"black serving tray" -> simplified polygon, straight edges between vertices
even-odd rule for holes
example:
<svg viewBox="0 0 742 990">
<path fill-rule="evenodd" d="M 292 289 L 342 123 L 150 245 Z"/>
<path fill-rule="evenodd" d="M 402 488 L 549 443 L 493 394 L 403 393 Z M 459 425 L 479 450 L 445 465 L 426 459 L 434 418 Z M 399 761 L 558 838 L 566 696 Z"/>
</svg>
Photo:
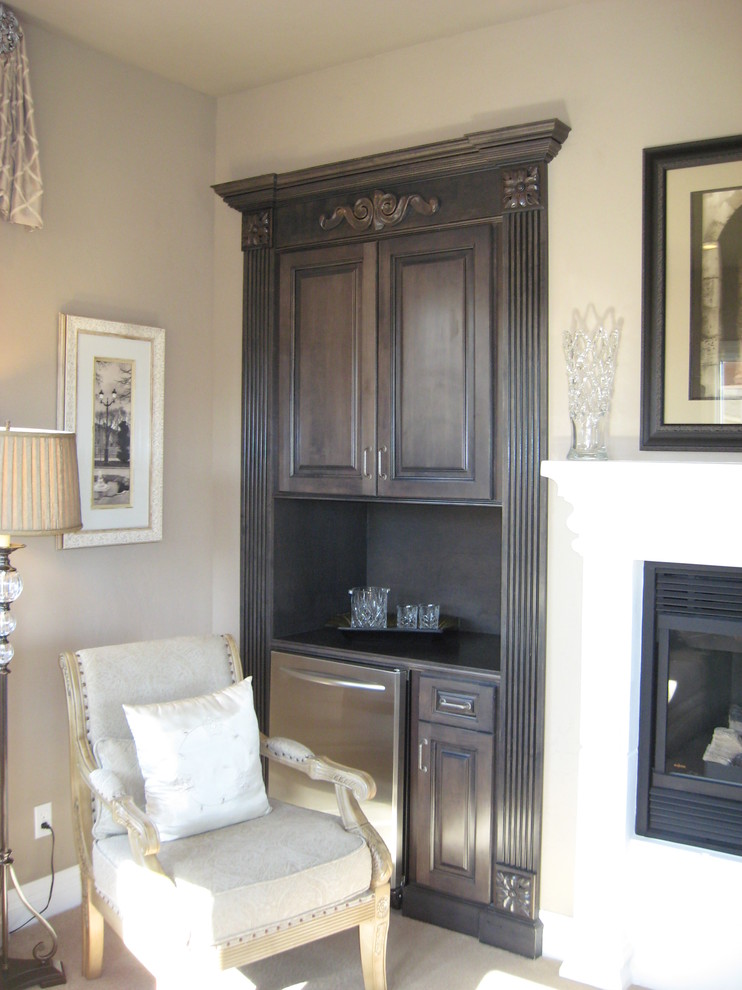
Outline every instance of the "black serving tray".
<svg viewBox="0 0 742 990">
<path fill-rule="evenodd" d="M 395 613 L 387 613 L 387 626 L 383 628 L 367 628 L 351 626 L 351 613 L 344 613 L 332 617 L 326 624 L 328 627 L 335 628 L 344 633 L 353 635 L 386 634 L 396 634 L 439 635 L 459 628 L 459 621 L 457 617 L 445 616 L 440 616 L 438 628 L 432 629 L 409 628 L 397 627 Z"/>
</svg>

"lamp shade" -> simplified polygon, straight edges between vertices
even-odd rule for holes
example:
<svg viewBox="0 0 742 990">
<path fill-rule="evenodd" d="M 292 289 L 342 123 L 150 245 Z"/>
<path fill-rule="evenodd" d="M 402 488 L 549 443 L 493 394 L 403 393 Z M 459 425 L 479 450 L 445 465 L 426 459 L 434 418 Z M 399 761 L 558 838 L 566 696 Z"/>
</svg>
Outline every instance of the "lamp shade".
<svg viewBox="0 0 742 990">
<path fill-rule="evenodd" d="M 82 529 L 75 433 L 27 430 L 6 427 L 0 430 L 0 534 L 23 536 L 42 534 L 58 534 Z"/>
</svg>

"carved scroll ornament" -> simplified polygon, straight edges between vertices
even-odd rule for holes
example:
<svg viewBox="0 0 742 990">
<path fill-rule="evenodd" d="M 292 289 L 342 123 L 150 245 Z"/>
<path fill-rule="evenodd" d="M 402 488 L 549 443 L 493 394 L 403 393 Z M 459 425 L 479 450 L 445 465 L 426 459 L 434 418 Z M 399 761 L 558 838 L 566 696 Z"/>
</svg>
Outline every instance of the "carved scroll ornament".
<svg viewBox="0 0 742 990">
<path fill-rule="evenodd" d="M 426 200 L 417 193 L 398 197 L 393 194 L 375 190 L 372 198 L 362 196 L 351 206 L 345 205 L 335 208 L 329 217 L 324 214 L 320 217 L 319 223 L 323 230 L 331 230 L 338 226 L 345 220 L 355 231 L 364 231 L 370 228 L 380 231 L 389 226 L 394 226 L 402 221 L 410 208 L 418 214 L 428 216 L 436 213 L 439 208 L 439 200 L 435 197 Z"/>
</svg>

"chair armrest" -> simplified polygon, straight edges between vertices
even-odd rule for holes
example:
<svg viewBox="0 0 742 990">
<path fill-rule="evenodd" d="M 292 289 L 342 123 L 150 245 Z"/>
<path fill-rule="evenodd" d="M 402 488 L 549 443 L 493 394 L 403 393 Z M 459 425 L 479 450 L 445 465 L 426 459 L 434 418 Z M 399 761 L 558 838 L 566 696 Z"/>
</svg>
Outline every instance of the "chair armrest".
<svg viewBox="0 0 742 990">
<path fill-rule="evenodd" d="M 376 785 L 373 777 L 363 771 L 348 767 L 324 757 L 318 757 L 309 749 L 296 741 L 280 737 L 268 738 L 261 734 L 261 754 L 285 765 L 293 767 L 313 779 L 324 781 L 350 789 L 358 801 L 370 800 L 376 795 Z"/>
<path fill-rule="evenodd" d="M 112 771 L 99 768 L 90 769 L 78 763 L 80 775 L 97 799 L 107 805 L 115 821 L 127 829 L 132 852 L 139 863 L 157 872 L 162 872 L 160 865 L 156 858 L 160 848 L 160 838 L 155 824 L 136 804 L 131 796 L 127 794 L 119 777 Z"/>
<path fill-rule="evenodd" d="M 260 733 L 261 754 L 267 758 L 294 768 L 313 779 L 325 781 L 334 784 L 338 805 L 344 828 L 362 835 L 368 846 L 372 862 L 372 888 L 388 882 L 392 871 L 391 855 L 384 841 L 376 830 L 368 821 L 358 802 L 371 799 L 376 795 L 376 785 L 373 777 L 363 771 L 348 767 L 323 757 L 318 757 L 309 749 L 296 741 L 279 737 L 269 738 Z"/>
</svg>

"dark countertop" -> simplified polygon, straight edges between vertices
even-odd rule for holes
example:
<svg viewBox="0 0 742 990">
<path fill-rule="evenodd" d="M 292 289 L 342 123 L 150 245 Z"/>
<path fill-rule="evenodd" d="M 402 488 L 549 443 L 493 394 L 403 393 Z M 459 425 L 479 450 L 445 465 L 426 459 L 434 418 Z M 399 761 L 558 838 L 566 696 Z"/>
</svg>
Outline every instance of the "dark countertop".
<svg viewBox="0 0 742 990">
<path fill-rule="evenodd" d="M 411 669 L 448 668 L 453 672 L 487 673 L 499 679 L 500 657 L 500 639 L 499 635 L 452 630 L 436 634 L 392 632 L 358 632 L 329 627 L 321 628 L 276 638 L 272 642 L 272 649 L 296 653 L 303 653 L 335 659 L 382 665 L 401 664 Z"/>
</svg>

